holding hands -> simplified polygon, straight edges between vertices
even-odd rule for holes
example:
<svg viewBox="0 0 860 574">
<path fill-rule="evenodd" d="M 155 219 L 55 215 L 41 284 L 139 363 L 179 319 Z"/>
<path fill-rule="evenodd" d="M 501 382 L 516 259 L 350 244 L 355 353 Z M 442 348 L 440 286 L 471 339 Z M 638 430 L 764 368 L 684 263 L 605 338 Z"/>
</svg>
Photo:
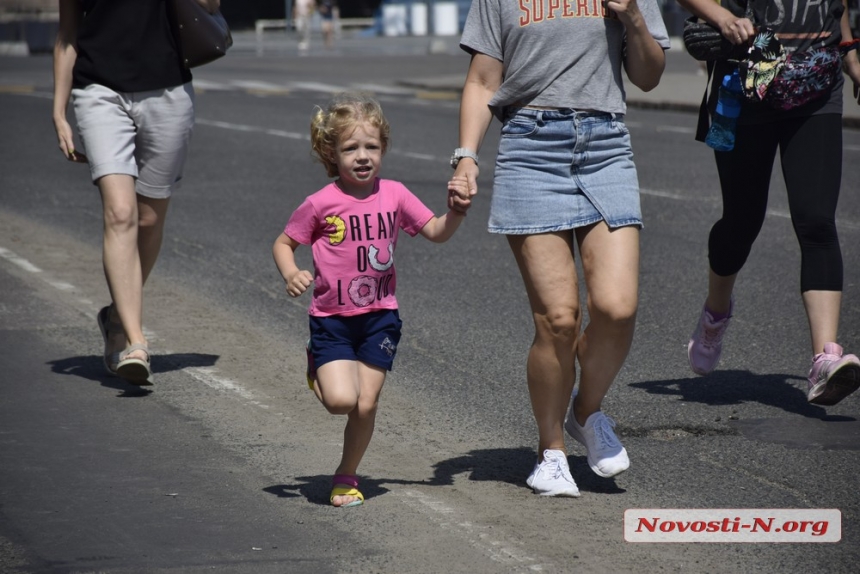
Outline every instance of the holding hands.
<svg viewBox="0 0 860 574">
<path fill-rule="evenodd" d="M 477 193 L 477 188 L 474 183 L 470 186 L 468 178 L 464 175 L 457 175 L 455 174 L 448 183 L 448 205 L 449 209 L 465 215 L 466 211 L 471 207 L 471 197 Z"/>
</svg>

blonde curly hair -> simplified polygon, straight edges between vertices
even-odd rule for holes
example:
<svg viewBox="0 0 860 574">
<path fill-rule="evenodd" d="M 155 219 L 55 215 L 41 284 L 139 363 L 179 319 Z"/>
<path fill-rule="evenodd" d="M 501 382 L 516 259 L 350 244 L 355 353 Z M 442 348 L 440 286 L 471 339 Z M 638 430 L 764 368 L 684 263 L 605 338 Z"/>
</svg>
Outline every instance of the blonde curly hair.
<svg viewBox="0 0 860 574">
<path fill-rule="evenodd" d="M 335 153 L 339 140 L 346 134 L 351 133 L 356 126 L 365 122 L 378 129 L 383 156 L 388 149 L 390 138 L 390 126 L 384 115 L 380 104 L 370 95 L 362 93 L 343 93 L 334 97 L 326 109 L 316 107 L 310 126 L 312 153 L 313 157 L 325 166 L 328 177 L 334 177 L 339 174 L 335 160 Z"/>
</svg>

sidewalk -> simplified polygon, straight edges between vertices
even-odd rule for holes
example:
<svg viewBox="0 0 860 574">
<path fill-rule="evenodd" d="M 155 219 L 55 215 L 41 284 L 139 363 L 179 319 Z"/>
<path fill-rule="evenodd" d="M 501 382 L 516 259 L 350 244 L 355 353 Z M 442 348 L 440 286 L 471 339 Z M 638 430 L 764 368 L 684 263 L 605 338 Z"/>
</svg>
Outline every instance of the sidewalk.
<svg viewBox="0 0 860 574">
<path fill-rule="evenodd" d="M 667 51 L 667 63 L 660 84 L 651 92 L 643 92 L 629 82 L 625 82 L 628 105 L 632 107 L 676 110 L 697 113 L 705 90 L 706 77 L 695 60 L 686 53 L 680 38 L 671 38 L 671 49 Z M 338 40 L 338 47 L 342 53 L 352 55 L 420 55 L 460 54 L 459 36 L 431 37 L 399 36 L 395 37 L 369 36 L 364 32 L 344 32 Z M 462 74 L 434 76 L 415 76 L 396 80 L 397 85 L 431 91 L 447 91 L 460 93 L 464 79 Z M 856 104 L 852 92 L 852 82 L 847 80 L 844 90 L 843 126 L 860 130 L 860 105 Z M 270 34 L 264 42 L 266 51 L 290 50 L 291 36 L 283 34 Z M 248 44 L 256 42 L 256 38 L 246 36 L 241 33 L 237 45 L 242 44 L 245 49 L 252 49 Z"/>
</svg>

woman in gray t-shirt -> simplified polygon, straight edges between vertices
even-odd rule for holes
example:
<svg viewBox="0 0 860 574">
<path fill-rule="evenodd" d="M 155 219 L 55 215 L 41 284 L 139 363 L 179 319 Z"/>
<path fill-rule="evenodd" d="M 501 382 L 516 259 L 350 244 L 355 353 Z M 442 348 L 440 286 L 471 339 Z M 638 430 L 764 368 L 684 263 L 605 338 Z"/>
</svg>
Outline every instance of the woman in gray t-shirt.
<svg viewBox="0 0 860 574">
<path fill-rule="evenodd" d="M 506 235 L 521 272 L 534 317 L 535 337 L 527 360 L 528 386 L 539 433 L 538 460 L 526 482 L 536 493 L 549 496 L 579 496 L 579 492 L 567 465 L 563 428 L 586 447 L 589 466 L 600 476 L 611 477 L 629 468 L 627 453 L 613 432 L 614 422 L 600 411 L 600 404 L 627 356 L 632 339 L 637 306 L 640 214 L 638 182 L 624 119 L 625 97 L 621 73 L 622 65 L 630 81 L 643 90 L 653 89 L 661 79 L 669 40 L 655 0 L 523 1 L 473 0 L 460 45 L 473 55 L 461 100 L 459 145 L 452 159 L 457 175 L 468 177 L 471 196 L 477 193 L 478 150 L 494 115 L 503 123 L 495 171 L 489 231 Z M 588 295 L 589 324 L 582 332 L 580 299 L 573 244 L 579 247 Z M 571 400 L 579 360 L 581 381 Z M 464 200 L 452 195 L 453 205 Z"/>
</svg>

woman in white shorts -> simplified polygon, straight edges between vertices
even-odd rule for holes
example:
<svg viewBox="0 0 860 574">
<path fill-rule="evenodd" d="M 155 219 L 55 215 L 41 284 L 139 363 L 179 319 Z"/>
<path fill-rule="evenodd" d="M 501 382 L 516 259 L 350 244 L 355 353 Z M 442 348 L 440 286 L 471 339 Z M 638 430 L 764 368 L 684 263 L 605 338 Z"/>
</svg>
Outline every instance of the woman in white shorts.
<svg viewBox="0 0 860 574">
<path fill-rule="evenodd" d="M 91 178 L 101 194 L 104 222 L 103 264 L 112 303 L 99 311 L 97 319 L 104 341 L 104 363 L 107 370 L 137 385 L 152 383 L 150 355 L 142 327 L 142 288 L 156 261 L 161 246 L 165 218 L 171 193 L 180 181 L 194 121 L 194 97 L 190 73 L 182 64 L 168 18 L 168 3 L 163 0 L 60 0 L 60 25 L 54 52 L 54 96 L 53 117 L 60 148 L 68 160 L 89 164 Z M 71 127 L 65 113 L 72 98 L 77 126 L 84 153 L 76 150 Z M 196 0 L 212 12 L 220 6 L 220 0 Z"/>
</svg>

